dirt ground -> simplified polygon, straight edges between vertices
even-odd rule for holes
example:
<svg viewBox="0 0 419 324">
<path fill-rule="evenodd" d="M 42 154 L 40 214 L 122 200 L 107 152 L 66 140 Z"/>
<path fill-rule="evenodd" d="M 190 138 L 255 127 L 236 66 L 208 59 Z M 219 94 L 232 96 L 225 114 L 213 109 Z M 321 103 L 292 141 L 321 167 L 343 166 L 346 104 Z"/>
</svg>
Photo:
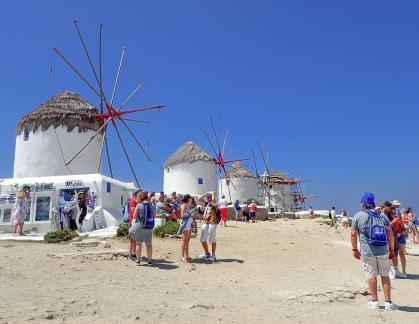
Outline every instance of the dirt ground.
<svg viewBox="0 0 419 324">
<path fill-rule="evenodd" d="M 89 251 L 97 252 L 126 249 L 128 243 L 115 239 L 108 239 L 109 247 L 74 247 L 67 243 L 59 244 L 7 241 L 0 242 L 0 323 L 199 323 L 315 323 L 319 322 L 338 323 L 419 323 L 419 256 L 407 255 L 409 279 L 392 281 L 393 301 L 401 306 L 399 311 L 372 310 L 366 307 L 369 297 L 365 293 L 367 287 L 360 262 L 353 259 L 349 239 L 349 230 L 329 228 L 318 220 L 278 220 L 254 223 L 229 222 L 229 226 L 218 230 L 217 263 L 211 264 L 197 259 L 192 265 L 179 262 L 180 241 L 176 239 L 153 239 L 155 264 L 151 267 L 143 265 L 138 267 L 121 256 L 103 255 L 81 255 Z M 195 257 L 202 253 L 198 238 L 191 240 L 191 256 Z"/>
</svg>

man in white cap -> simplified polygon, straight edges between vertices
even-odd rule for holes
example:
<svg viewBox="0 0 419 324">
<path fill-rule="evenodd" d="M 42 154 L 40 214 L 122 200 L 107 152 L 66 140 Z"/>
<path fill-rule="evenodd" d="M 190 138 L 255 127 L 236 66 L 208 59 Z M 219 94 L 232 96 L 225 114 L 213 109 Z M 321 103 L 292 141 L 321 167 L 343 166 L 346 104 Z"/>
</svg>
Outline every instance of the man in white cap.
<svg viewBox="0 0 419 324">
<path fill-rule="evenodd" d="M 219 222 L 217 215 L 218 206 L 214 201 L 215 193 L 208 193 L 198 198 L 198 200 L 205 206 L 204 217 L 204 223 L 201 228 L 200 241 L 204 250 L 204 254 L 200 255 L 200 258 L 204 258 L 212 262 L 216 262 L 216 258 L 215 254 L 216 250 L 216 236 L 217 226 Z M 211 245 L 211 255 L 209 249 L 209 245 Z"/>
<path fill-rule="evenodd" d="M 401 203 L 397 200 L 393 200 L 392 203 L 392 205 L 396 212 L 399 217 L 401 215 L 400 210 Z"/>
</svg>

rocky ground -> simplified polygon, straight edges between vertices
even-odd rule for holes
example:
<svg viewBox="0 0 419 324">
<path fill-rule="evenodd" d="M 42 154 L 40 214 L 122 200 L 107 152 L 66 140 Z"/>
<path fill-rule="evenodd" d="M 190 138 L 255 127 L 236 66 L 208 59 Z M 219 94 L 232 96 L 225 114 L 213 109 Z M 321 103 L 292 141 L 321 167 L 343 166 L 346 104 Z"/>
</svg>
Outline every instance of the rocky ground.
<svg viewBox="0 0 419 324">
<path fill-rule="evenodd" d="M 365 306 L 369 298 L 366 293 L 366 284 L 360 262 L 353 259 L 349 239 L 349 230 L 329 228 L 319 220 L 277 220 L 253 224 L 230 222 L 228 228 L 219 228 L 218 263 L 212 264 L 197 259 L 192 265 L 179 262 L 180 241 L 176 239 L 154 239 L 155 266 L 136 267 L 123 256 L 128 243 L 115 239 L 109 239 L 105 242 L 89 244 L 51 244 L 32 242 L 0 241 L 0 323 L 150 323 L 154 322 L 189 323 L 253 323 L 257 322 L 276 323 L 313 323 L 317 322 L 340 323 L 366 322 L 371 323 L 419 323 L 419 256 L 408 255 L 409 280 L 394 280 L 392 290 L 393 300 L 401 306 L 397 312 L 371 310 Z M 202 251 L 197 238 L 191 240 L 191 255 L 197 257 Z"/>
</svg>

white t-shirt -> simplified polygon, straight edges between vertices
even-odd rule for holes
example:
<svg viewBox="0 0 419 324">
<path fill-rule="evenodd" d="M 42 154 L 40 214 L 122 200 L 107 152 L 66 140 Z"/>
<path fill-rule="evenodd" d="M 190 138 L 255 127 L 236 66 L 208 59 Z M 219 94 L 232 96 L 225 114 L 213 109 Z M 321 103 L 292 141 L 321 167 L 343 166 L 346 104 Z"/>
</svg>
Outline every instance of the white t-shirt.
<svg viewBox="0 0 419 324">
<path fill-rule="evenodd" d="M 228 203 L 227 200 L 228 199 L 220 199 L 218 203 L 219 208 L 227 208 Z"/>
<path fill-rule="evenodd" d="M 334 218 L 336 217 L 336 212 L 333 208 L 330 213 L 331 213 L 331 217 Z"/>
</svg>

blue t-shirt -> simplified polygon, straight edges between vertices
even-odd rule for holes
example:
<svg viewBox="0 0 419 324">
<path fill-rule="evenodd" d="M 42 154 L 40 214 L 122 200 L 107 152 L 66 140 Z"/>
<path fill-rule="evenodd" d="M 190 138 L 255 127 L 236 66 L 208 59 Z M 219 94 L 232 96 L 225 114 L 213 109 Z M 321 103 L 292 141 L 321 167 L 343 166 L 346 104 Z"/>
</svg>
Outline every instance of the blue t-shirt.
<svg viewBox="0 0 419 324">
<path fill-rule="evenodd" d="M 380 256 L 385 255 L 389 253 L 389 249 L 388 244 L 383 246 L 374 245 L 368 244 L 368 239 L 365 235 L 364 230 L 365 226 L 369 221 L 369 215 L 364 211 L 360 211 L 354 215 L 352 222 L 352 228 L 358 232 L 360 243 L 360 248 L 361 256 L 364 257 Z M 373 225 L 380 222 L 380 223 L 387 227 L 391 225 L 390 224 L 388 217 L 382 213 L 379 218 L 375 217 L 373 219 Z"/>
<path fill-rule="evenodd" d="M 419 226 L 419 215 L 415 215 L 414 220 L 413 221 L 416 226 Z"/>
</svg>

